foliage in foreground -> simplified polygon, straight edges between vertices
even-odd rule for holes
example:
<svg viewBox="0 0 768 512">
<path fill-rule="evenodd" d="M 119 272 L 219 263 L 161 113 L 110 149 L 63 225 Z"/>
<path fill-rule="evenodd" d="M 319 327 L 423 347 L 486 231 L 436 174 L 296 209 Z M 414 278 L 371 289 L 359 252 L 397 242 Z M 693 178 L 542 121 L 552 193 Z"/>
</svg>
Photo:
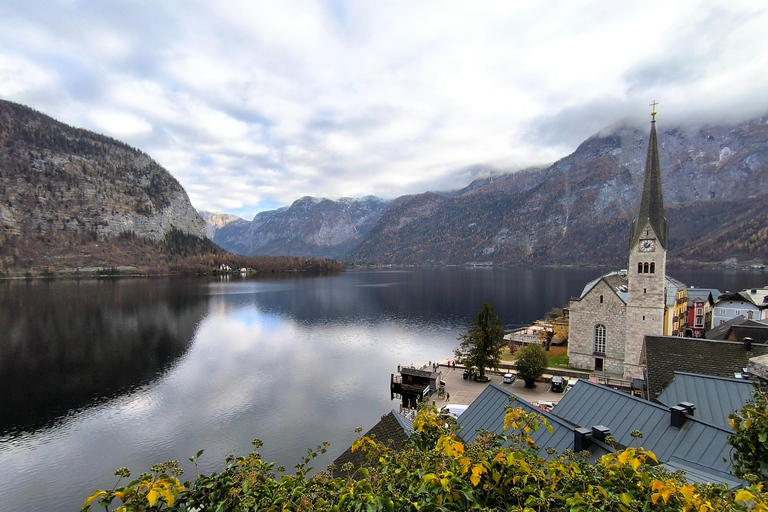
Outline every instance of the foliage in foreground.
<svg viewBox="0 0 768 512">
<path fill-rule="evenodd" d="M 490 302 L 485 302 L 479 311 L 476 320 L 471 323 L 471 328 L 468 333 L 459 336 L 460 346 L 454 351 L 457 358 L 461 360 L 466 367 L 477 367 L 483 377 L 487 368 L 497 368 L 501 360 L 501 351 L 505 347 L 504 332 L 494 307 Z"/>
<path fill-rule="evenodd" d="M 333 467 L 310 478 L 308 462 L 327 445 L 319 446 L 298 464 L 294 475 L 285 475 L 285 469 L 263 461 L 256 450 L 244 457 L 228 457 L 226 467 L 221 473 L 198 477 L 195 482 L 180 484 L 178 463 L 172 462 L 158 465 L 125 486 L 97 492 L 88 498 L 81 512 L 88 511 L 93 504 L 108 507 L 117 500 L 117 511 L 189 510 L 210 511 L 363 511 L 393 510 L 404 511 L 501 510 L 526 512 L 543 511 L 664 511 L 768 511 L 768 495 L 756 477 L 748 477 L 752 483 L 748 488 L 733 492 L 713 485 L 688 485 L 680 472 L 671 473 L 658 466 L 655 455 L 638 447 L 630 447 L 604 456 L 593 465 L 585 455 L 568 451 L 560 456 L 550 451 L 546 457 L 540 457 L 530 434 L 540 428 L 550 428 L 542 416 L 509 407 L 505 419 L 506 436 L 482 433 L 472 445 L 465 445 L 434 407 L 420 410 L 415 422 L 415 441 L 402 448 L 365 437 L 354 441 L 353 450 L 363 450 L 371 465 L 354 473 L 350 463 L 338 471 Z M 115 474 L 121 478 L 129 476 L 128 469 L 122 468 Z"/>
<path fill-rule="evenodd" d="M 757 475 L 764 481 L 768 481 L 768 393 L 756 387 L 751 400 L 739 411 L 734 412 L 729 415 L 729 422 L 734 432 L 728 441 L 735 451 L 733 458 L 734 472 L 737 477 L 744 478 L 750 474 Z"/>
</svg>

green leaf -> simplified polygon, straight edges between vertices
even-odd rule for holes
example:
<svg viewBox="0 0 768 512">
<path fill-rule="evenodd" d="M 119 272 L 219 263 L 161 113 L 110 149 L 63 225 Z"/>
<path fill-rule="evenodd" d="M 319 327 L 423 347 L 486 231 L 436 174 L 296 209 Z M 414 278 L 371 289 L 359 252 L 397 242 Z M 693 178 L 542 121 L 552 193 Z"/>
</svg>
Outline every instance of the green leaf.
<svg viewBox="0 0 768 512">
<path fill-rule="evenodd" d="M 620 501 L 626 505 L 629 505 L 632 499 L 633 499 L 632 495 L 627 492 L 624 492 L 624 493 L 620 495 Z"/>
<path fill-rule="evenodd" d="M 201 449 L 201 450 L 198 451 L 195 457 L 196 459 L 200 457 L 203 453 L 205 451 Z"/>
</svg>

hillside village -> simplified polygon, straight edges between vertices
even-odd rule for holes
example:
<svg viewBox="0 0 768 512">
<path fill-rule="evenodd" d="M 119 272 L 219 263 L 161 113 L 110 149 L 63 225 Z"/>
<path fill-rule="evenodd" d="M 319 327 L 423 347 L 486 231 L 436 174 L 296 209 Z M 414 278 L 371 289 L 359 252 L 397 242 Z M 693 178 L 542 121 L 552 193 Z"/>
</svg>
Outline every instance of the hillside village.
<svg viewBox="0 0 768 512">
<path fill-rule="evenodd" d="M 630 237 L 628 267 L 610 272 L 586 284 L 580 296 L 573 298 L 561 317 L 510 333 L 505 339 L 515 345 L 568 341 L 569 366 L 583 374 L 549 368 L 548 373 L 580 378 L 555 398 L 547 391 L 547 399 L 555 402 L 551 409 L 531 400 L 534 396 L 510 379 L 490 383 L 475 395 L 464 411 L 437 397 L 440 404 L 454 409 L 463 442 L 472 443 L 482 430 L 503 435 L 510 400 L 525 412 L 540 414 L 553 429 L 534 432 L 535 449 L 542 458 L 553 448 L 559 453 L 587 451 L 591 462 L 612 451 L 612 446 L 630 447 L 641 432 L 642 446 L 656 454 L 659 463 L 671 471 L 683 471 L 688 482 L 718 484 L 735 490 L 748 484 L 734 473 L 729 440 L 735 430 L 730 416 L 752 400 L 755 386 L 768 386 L 768 287 L 726 292 L 689 286 L 667 275 L 668 226 L 664 208 L 655 116 L 653 111 L 642 196 Z M 399 369 L 414 396 L 429 395 L 443 375 L 436 366 L 431 370 Z M 403 440 L 414 433 L 407 411 L 395 410 L 368 434 L 397 435 Z M 351 460 L 348 452 L 339 462 Z"/>
</svg>

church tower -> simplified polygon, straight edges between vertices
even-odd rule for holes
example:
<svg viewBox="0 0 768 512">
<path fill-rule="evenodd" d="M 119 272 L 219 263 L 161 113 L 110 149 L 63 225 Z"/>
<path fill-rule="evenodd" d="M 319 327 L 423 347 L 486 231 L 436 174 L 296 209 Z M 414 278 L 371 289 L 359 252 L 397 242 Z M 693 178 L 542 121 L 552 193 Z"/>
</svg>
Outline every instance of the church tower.
<svg viewBox="0 0 768 512">
<path fill-rule="evenodd" d="M 666 297 L 666 275 L 665 271 L 668 236 L 667 221 L 665 217 L 655 118 L 656 114 L 654 101 L 653 106 L 651 127 L 643 187 L 637 220 L 633 223 L 630 241 L 629 264 L 628 269 L 627 326 L 624 357 L 624 379 L 643 378 L 642 362 L 641 360 L 644 335 L 662 335 Z"/>
</svg>

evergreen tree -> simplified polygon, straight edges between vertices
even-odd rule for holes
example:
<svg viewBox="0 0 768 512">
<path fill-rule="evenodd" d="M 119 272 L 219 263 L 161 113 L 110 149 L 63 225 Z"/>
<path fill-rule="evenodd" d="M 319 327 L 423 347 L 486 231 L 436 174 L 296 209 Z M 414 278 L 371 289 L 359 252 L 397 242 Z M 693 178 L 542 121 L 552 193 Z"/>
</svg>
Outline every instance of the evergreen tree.
<svg viewBox="0 0 768 512">
<path fill-rule="evenodd" d="M 501 352 L 505 344 L 504 333 L 494 307 L 490 302 L 485 302 L 478 313 L 477 319 L 471 323 L 471 328 L 469 332 L 458 337 L 461 344 L 454 352 L 457 358 L 463 360 L 466 367 L 474 366 L 478 368 L 480 376 L 483 377 L 486 368 L 497 368 L 500 362 Z"/>
</svg>

